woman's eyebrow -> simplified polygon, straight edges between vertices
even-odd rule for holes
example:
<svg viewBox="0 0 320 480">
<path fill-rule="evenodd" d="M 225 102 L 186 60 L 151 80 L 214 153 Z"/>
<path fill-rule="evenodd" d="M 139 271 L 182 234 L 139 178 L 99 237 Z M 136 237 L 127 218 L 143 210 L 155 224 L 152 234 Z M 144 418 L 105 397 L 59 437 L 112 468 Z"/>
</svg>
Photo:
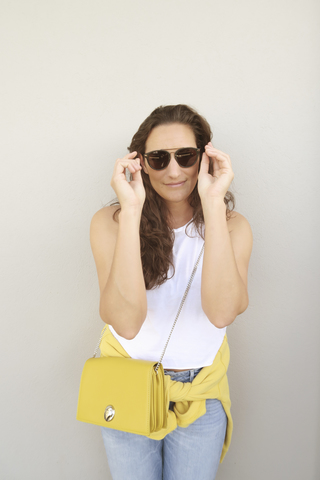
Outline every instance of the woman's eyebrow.
<svg viewBox="0 0 320 480">
<path fill-rule="evenodd" d="M 174 147 L 170 148 L 160 148 L 156 150 L 164 150 L 168 151 L 173 150 L 177 150 L 181 148 L 188 148 L 186 147 Z"/>
</svg>

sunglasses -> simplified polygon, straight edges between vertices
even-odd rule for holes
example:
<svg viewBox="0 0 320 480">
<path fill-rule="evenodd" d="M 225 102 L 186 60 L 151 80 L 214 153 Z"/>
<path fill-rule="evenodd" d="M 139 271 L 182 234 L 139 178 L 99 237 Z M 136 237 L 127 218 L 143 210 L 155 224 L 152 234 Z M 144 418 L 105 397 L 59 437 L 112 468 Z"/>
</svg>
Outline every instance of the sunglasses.
<svg viewBox="0 0 320 480">
<path fill-rule="evenodd" d="M 186 168 L 193 166 L 197 161 L 199 156 L 200 148 L 186 147 L 185 148 L 181 148 L 175 151 L 174 154 L 175 159 L 181 168 Z M 161 170 L 166 168 L 169 164 L 171 159 L 171 155 L 169 151 L 163 150 L 157 150 L 149 152 L 143 155 L 147 160 L 150 167 L 155 170 Z"/>
</svg>

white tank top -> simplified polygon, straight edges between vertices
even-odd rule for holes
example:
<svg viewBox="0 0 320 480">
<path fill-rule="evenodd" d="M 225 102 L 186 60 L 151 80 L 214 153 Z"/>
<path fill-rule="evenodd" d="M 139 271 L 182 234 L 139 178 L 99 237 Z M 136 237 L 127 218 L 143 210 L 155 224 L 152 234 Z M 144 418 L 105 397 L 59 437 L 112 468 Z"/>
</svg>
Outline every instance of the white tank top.
<svg viewBox="0 0 320 480">
<path fill-rule="evenodd" d="M 175 267 L 175 275 L 163 284 L 151 290 L 147 290 L 147 316 L 139 332 L 134 339 L 128 340 L 117 334 L 110 325 L 110 330 L 126 351 L 132 358 L 158 361 L 168 338 L 183 295 L 204 241 L 192 225 L 188 229 L 188 234 L 193 236 L 187 236 L 185 232 L 185 226 L 174 229 L 175 239 L 173 249 L 173 260 Z M 224 339 L 226 327 L 219 329 L 212 324 L 202 310 L 201 301 L 201 279 L 203 256 L 202 256 L 194 279 L 168 345 L 162 364 L 165 369 L 192 369 L 211 365 Z M 170 268 L 168 277 L 172 275 L 172 269 Z"/>
</svg>

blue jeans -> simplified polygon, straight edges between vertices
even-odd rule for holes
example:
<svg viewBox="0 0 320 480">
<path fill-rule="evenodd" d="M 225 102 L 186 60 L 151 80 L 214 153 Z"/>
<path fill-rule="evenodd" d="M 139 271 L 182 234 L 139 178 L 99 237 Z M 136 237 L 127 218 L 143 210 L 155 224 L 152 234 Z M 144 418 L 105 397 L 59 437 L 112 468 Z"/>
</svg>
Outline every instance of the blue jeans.
<svg viewBox="0 0 320 480">
<path fill-rule="evenodd" d="M 220 401 L 216 399 L 206 399 L 206 414 L 199 418 L 186 428 L 178 427 L 161 440 L 154 440 L 144 436 L 101 427 L 102 435 L 107 455 L 108 463 L 113 480 L 214 480 L 218 468 L 226 431 L 227 417 Z M 165 374 L 169 374 L 173 380 L 185 383 L 191 382 L 201 369 L 176 372 L 165 370 Z M 173 406 L 173 402 L 170 402 L 170 410 Z"/>
</svg>

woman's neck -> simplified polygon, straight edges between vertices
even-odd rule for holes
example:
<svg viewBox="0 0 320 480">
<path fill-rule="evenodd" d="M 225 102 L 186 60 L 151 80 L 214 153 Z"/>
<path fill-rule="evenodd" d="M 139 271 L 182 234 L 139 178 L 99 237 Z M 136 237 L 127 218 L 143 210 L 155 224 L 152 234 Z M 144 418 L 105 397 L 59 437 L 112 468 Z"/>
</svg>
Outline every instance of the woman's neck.
<svg viewBox="0 0 320 480">
<path fill-rule="evenodd" d="M 175 229 L 185 225 L 193 218 L 193 210 L 189 203 L 184 205 L 176 204 L 172 204 L 168 206 L 169 212 L 169 217 L 168 221 L 170 228 Z"/>
</svg>

